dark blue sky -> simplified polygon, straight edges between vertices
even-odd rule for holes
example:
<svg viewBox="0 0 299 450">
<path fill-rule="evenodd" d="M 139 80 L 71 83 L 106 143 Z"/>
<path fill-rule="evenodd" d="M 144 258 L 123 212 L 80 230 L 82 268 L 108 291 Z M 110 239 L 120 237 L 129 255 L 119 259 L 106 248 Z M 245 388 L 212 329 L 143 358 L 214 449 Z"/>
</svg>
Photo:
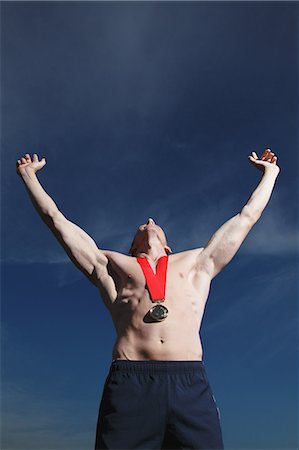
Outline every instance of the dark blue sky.
<svg viewBox="0 0 299 450">
<path fill-rule="evenodd" d="M 281 171 L 268 206 L 233 260 L 213 281 L 201 329 L 205 366 L 221 411 L 225 449 L 298 449 L 298 166 L 297 112 L 298 4 L 293 2 L 5 2 L 1 2 L 2 194 L 2 405 L 3 449 L 89 449 L 93 447 L 98 408 L 103 386 L 111 361 L 111 351 L 116 337 L 112 321 L 96 289 L 70 261 L 35 211 L 21 181 L 15 174 L 15 161 L 28 152 L 47 157 L 47 165 L 38 174 L 39 180 L 64 214 L 93 237 L 99 247 L 127 253 L 135 228 L 151 215 L 163 228 L 174 252 L 203 246 L 220 225 L 240 211 L 259 182 L 261 173 L 247 160 L 252 149 L 260 155 L 268 146 L 276 153 Z"/>
</svg>

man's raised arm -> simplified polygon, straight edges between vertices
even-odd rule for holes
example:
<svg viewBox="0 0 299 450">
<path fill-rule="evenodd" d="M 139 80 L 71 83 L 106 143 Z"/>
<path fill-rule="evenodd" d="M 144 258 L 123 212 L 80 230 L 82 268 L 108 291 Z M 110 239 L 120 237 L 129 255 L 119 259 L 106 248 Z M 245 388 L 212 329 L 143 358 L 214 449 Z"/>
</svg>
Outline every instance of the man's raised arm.
<svg viewBox="0 0 299 450">
<path fill-rule="evenodd" d="M 262 179 L 241 211 L 222 225 L 210 239 L 198 257 L 197 262 L 198 268 L 204 268 L 209 274 L 213 278 L 227 265 L 236 253 L 254 224 L 258 221 L 262 213 L 269 201 L 278 175 L 280 170 L 276 163 L 278 158 L 268 148 L 259 159 L 254 151 L 249 157 L 253 165 L 263 172 Z"/>
<path fill-rule="evenodd" d="M 23 158 L 19 159 L 16 164 L 16 171 L 24 183 L 34 206 L 42 219 L 51 230 L 72 261 L 88 278 L 94 284 L 98 286 L 100 281 L 107 277 L 107 267 L 108 260 L 104 253 L 99 249 L 93 239 L 79 227 L 70 221 L 61 213 L 53 200 L 45 191 L 41 185 L 36 175 L 37 171 L 43 168 L 46 163 L 45 157 L 39 161 L 37 154 L 34 154 L 32 160 L 28 153 Z"/>
</svg>

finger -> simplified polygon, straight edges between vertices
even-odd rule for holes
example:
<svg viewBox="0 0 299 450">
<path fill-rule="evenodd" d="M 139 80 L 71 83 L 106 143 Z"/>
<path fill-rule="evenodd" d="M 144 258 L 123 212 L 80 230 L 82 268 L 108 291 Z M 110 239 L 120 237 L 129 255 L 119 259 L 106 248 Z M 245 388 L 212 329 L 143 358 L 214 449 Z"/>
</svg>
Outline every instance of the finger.
<svg viewBox="0 0 299 450">
<path fill-rule="evenodd" d="M 36 153 L 34 153 L 33 156 L 33 160 L 34 162 L 38 162 L 38 157 Z"/>
<path fill-rule="evenodd" d="M 27 163 L 26 159 L 23 157 L 21 159 L 22 163 Z"/>
<path fill-rule="evenodd" d="M 258 156 L 253 150 L 252 153 L 254 157 L 254 158 L 258 159 Z"/>
<path fill-rule="evenodd" d="M 270 149 L 268 149 L 269 151 L 267 157 L 269 161 L 273 161 L 272 160 L 275 155 Z"/>
<path fill-rule="evenodd" d="M 262 156 L 266 156 L 270 151 L 270 149 L 266 149 L 263 153 Z"/>
<path fill-rule="evenodd" d="M 17 163 L 17 167 L 20 163 L 21 165 L 21 160 L 19 159 L 18 158 L 16 165 Z"/>
<path fill-rule="evenodd" d="M 268 161 L 270 159 L 267 153 L 266 155 L 264 155 L 260 158 L 264 161 Z"/>
<path fill-rule="evenodd" d="M 270 149 L 266 149 L 263 154 L 261 158 L 262 159 L 263 158 L 267 158 L 269 154 L 271 151 Z"/>
<path fill-rule="evenodd" d="M 256 157 L 254 157 L 250 155 L 249 158 L 251 162 L 255 165 L 257 165 L 261 164 L 261 161 Z"/>
</svg>

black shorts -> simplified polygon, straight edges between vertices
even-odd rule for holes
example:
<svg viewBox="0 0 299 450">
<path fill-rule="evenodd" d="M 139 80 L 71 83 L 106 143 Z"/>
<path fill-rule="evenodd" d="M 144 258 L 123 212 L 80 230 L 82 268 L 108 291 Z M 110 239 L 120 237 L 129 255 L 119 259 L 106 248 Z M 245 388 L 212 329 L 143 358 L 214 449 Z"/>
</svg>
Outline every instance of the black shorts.
<svg viewBox="0 0 299 450">
<path fill-rule="evenodd" d="M 100 404 L 96 435 L 95 449 L 151 449 L 223 449 L 223 444 L 220 420 L 220 412 L 207 377 L 203 361 L 139 361 L 113 360 L 111 365 L 109 373 L 106 379 Z"/>
</svg>

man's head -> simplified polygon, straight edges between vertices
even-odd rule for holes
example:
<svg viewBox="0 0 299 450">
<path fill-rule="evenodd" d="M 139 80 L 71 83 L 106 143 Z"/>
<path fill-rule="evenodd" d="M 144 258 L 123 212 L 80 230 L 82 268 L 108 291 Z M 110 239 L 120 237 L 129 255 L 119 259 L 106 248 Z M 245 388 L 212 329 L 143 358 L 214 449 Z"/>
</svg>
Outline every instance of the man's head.
<svg viewBox="0 0 299 450">
<path fill-rule="evenodd" d="M 157 245 L 161 245 L 164 249 L 167 254 L 172 252 L 171 248 L 168 246 L 166 236 L 162 228 L 156 224 L 152 218 L 149 218 L 147 222 L 139 226 L 136 232 L 130 248 L 129 252 L 133 257 L 137 254 L 142 252 L 146 252 L 149 246 L 149 239 L 152 242 L 157 242 Z"/>
</svg>

